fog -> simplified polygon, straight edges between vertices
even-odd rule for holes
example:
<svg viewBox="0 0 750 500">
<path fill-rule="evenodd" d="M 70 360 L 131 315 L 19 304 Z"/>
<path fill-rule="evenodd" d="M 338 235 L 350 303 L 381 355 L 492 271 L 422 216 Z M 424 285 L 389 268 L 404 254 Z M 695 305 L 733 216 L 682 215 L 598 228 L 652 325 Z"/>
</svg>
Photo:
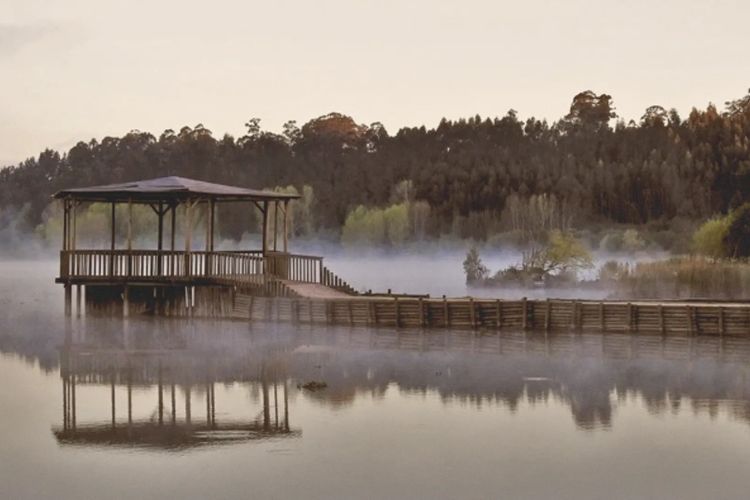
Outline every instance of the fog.
<svg viewBox="0 0 750 500">
<path fill-rule="evenodd" d="M 200 497 L 245 498 L 249 490 L 257 497 L 381 497 L 484 498 L 497 496 L 546 498 L 657 497 L 704 498 L 711 495 L 729 498 L 744 495 L 750 442 L 750 387 L 747 382 L 750 342 L 743 339 L 576 334 L 351 328 L 236 321 L 174 320 L 153 317 L 64 319 L 61 286 L 53 284 L 57 260 L 0 260 L 0 405 L 4 424 L 0 433 L 0 497 L 7 498 L 37 497 L 78 498 L 104 491 L 120 498 Z M 335 270 L 362 287 L 466 294 L 460 267 L 462 251 L 435 254 L 333 253 L 326 259 Z M 62 396 L 75 373 L 74 429 L 63 415 L 72 415 Z M 159 391 L 163 376 L 166 425 L 157 424 Z M 212 394 L 216 429 L 205 427 Z M 500 266 L 514 257 L 510 254 L 488 257 Z M 324 385 L 321 390 L 302 389 L 311 380 Z"/>
</svg>

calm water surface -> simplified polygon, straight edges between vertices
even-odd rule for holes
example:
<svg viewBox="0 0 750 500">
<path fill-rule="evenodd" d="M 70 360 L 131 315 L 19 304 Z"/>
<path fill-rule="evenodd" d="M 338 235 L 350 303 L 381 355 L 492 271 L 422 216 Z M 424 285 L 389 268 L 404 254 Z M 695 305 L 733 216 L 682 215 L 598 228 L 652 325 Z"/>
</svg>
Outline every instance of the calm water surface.
<svg viewBox="0 0 750 500">
<path fill-rule="evenodd" d="M 750 344 L 742 340 L 697 339 L 615 335 L 474 334 L 470 332 L 298 327 L 257 323 L 164 321 L 156 319 L 65 321 L 62 316 L 62 291 L 52 285 L 53 263 L 0 263 L 0 423 L 0 498 L 614 498 L 746 498 L 750 480 Z M 309 382 L 325 383 L 323 388 L 304 389 Z"/>
</svg>

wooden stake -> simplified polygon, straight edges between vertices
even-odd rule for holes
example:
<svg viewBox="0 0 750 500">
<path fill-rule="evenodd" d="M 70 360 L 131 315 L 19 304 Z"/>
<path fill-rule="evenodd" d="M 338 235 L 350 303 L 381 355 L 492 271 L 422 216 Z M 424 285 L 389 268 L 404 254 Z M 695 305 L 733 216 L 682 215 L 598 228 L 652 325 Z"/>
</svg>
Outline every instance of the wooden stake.
<svg viewBox="0 0 750 500">
<path fill-rule="evenodd" d="M 502 305 L 501 300 L 498 299 L 496 302 L 496 326 L 498 330 L 500 330 L 502 325 Z"/>
</svg>

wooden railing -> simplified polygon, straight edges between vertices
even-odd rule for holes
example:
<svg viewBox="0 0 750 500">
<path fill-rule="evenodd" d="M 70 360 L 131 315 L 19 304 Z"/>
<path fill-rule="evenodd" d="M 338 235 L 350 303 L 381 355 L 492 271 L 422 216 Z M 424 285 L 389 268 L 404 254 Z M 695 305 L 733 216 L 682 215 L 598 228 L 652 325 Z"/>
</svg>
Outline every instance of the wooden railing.
<svg viewBox="0 0 750 500">
<path fill-rule="evenodd" d="M 60 278 L 144 278 L 155 279 L 160 278 L 225 277 L 263 274 L 265 267 L 263 257 L 257 252 L 191 252 L 144 250 L 77 250 L 73 251 L 62 251 L 60 255 Z"/>
<path fill-rule="evenodd" d="M 323 270 L 322 257 L 305 255 L 300 255 L 281 253 L 272 253 L 266 256 L 267 272 L 282 279 L 300 282 L 313 283 L 322 283 Z"/>
<path fill-rule="evenodd" d="M 353 287 L 334 273 L 324 266 L 322 270 L 321 284 L 340 291 L 353 295 L 357 294 Z"/>
</svg>

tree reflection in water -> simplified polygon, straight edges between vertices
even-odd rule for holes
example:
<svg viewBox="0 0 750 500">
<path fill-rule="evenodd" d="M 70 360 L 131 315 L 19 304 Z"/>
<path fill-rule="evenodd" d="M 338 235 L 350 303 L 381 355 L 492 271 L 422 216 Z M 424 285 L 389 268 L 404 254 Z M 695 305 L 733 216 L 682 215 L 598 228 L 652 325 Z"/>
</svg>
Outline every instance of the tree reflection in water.
<svg viewBox="0 0 750 500">
<path fill-rule="evenodd" d="M 568 405 L 579 430 L 610 429 L 618 403 L 629 397 L 640 397 L 651 413 L 678 412 L 684 407 L 716 415 L 721 408 L 750 423 L 750 393 L 747 382 L 750 341 L 741 338 L 636 336 L 628 335 L 504 333 L 499 335 L 457 331 L 427 331 L 313 328 L 255 324 L 251 330 L 233 323 L 135 321 L 123 323 L 89 321 L 69 327 L 60 351 L 63 404 L 62 425 L 53 430 L 61 444 L 132 445 L 169 449 L 301 435 L 289 425 L 289 391 L 308 381 L 324 381 L 326 390 L 304 391 L 306 398 L 335 408 L 354 404 L 359 394 L 382 396 L 391 385 L 406 394 L 436 393 L 446 404 L 501 405 L 514 412 L 520 403 L 543 404 L 552 399 Z M 216 420 L 215 385 L 239 383 L 260 394 L 257 414 Z M 94 385 L 108 385 L 111 420 L 90 422 L 76 412 L 76 392 Z M 132 388 L 156 388 L 156 396 L 147 418 L 133 418 Z M 125 405 L 114 396 L 118 387 L 127 393 Z M 197 399 L 206 405 L 199 410 L 193 407 Z"/>
</svg>

